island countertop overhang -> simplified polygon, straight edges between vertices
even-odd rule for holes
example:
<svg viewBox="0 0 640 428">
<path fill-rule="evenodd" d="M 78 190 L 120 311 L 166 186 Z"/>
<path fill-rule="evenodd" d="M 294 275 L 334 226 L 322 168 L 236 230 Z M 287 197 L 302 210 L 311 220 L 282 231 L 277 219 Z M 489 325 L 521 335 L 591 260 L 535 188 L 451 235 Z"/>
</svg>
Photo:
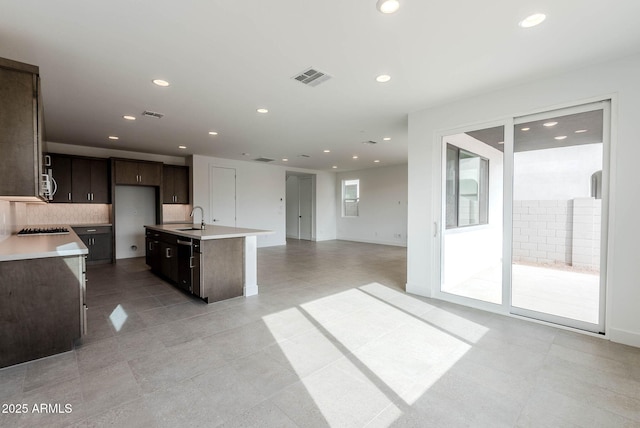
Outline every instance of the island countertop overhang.
<svg viewBox="0 0 640 428">
<path fill-rule="evenodd" d="M 274 231 L 268 230 L 253 229 L 222 226 L 207 224 L 204 230 L 200 229 L 198 224 L 184 223 L 171 223 L 173 224 L 153 225 L 145 225 L 144 227 L 148 229 L 194 239 L 207 240 L 232 238 L 252 236 L 267 235 L 275 233 Z M 187 228 L 198 228 L 194 230 L 179 230 Z"/>
</svg>

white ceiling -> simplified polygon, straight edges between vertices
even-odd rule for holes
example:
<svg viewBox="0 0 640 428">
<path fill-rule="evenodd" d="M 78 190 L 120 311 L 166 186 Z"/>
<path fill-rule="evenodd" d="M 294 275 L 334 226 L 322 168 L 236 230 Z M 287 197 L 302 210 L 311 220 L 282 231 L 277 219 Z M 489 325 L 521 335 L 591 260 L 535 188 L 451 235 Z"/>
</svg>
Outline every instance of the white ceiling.
<svg viewBox="0 0 640 428">
<path fill-rule="evenodd" d="M 47 141 L 179 156 L 198 154 L 236 159 L 273 158 L 278 163 L 307 168 L 349 170 L 407 162 L 407 114 L 412 111 L 554 74 L 562 70 L 629 55 L 640 51 L 640 0 L 522 0 L 452 0 L 444 1 L 402 0 L 401 10 L 392 16 L 377 12 L 374 0 L 234 0 L 126 0 L 97 1 L 77 0 L 0 0 L 0 56 L 40 66 L 44 98 Z M 290 78 L 311 65 L 334 76 L 315 88 L 306 86 Z M 549 18 L 539 27 L 521 30 L 516 23 L 533 12 L 545 12 Z M 143 109 L 165 113 L 164 119 L 140 118 Z M 150 82 L 157 77 L 170 81 L 172 86 L 161 89 Z M 385 72 L 393 77 L 389 83 L 377 84 L 374 77 Z M 139 117 L 134 123 L 121 119 L 125 113 Z M 262 116 L 255 111 L 264 106 L 271 112 Z M 121 137 L 117 142 L 108 139 L 109 134 Z M 216 137 L 208 136 L 210 129 L 220 133 Z M 361 144 L 372 139 L 377 145 Z"/>
</svg>

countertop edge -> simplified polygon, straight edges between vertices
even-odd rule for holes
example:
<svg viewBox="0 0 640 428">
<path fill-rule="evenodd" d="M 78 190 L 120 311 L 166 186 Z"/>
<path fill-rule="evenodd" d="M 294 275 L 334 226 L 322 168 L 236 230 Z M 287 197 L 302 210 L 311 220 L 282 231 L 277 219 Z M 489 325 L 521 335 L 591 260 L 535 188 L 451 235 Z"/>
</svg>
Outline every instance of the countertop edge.
<svg viewBox="0 0 640 428">
<path fill-rule="evenodd" d="M 0 242 L 0 262 L 57 257 L 81 256 L 89 254 L 88 249 L 72 228 L 68 225 L 60 225 L 69 228 L 69 234 L 59 235 L 37 236 L 18 236 L 14 234 L 1 241 Z M 24 249 L 28 247 L 29 251 Z"/>
<path fill-rule="evenodd" d="M 208 234 L 203 235 L 203 231 L 199 229 L 191 231 L 181 231 L 176 229 L 181 227 L 188 227 L 192 224 L 184 223 L 171 223 L 173 224 L 155 225 L 144 225 L 145 228 L 188 238 L 203 240 L 207 240 L 231 238 L 245 237 L 250 236 L 267 235 L 275 233 L 274 231 L 266 230 L 242 228 L 236 228 L 224 226 L 206 225 L 207 228 L 203 230 Z M 224 229 L 227 229 L 226 233 Z"/>
</svg>

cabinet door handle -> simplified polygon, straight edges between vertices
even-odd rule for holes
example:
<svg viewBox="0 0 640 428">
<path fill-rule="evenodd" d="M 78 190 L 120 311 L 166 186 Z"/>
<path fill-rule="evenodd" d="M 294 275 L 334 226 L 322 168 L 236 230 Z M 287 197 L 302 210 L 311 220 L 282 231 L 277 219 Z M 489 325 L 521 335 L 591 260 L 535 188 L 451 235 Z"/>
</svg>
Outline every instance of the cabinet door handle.
<svg viewBox="0 0 640 428">
<path fill-rule="evenodd" d="M 44 158 L 44 166 L 51 166 L 51 156 L 49 155 L 45 155 Z"/>
<path fill-rule="evenodd" d="M 91 200 L 90 197 L 90 193 L 88 193 L 87 196 L 87 200 L 91 201 L 89 200 Z"/>
<path fill-rule="evenodd" d="M 87 232 L 95 232 L 98 230 L 94 229 L 87 229 Z"/>
<path fill-rule="evenodd" d="M 194 262 L 194 256 L 191 256 L 189 260 L 189 266 L 190 268 L 194 268 L 195 267 Z"/>
<path fill-rule="evenodd" d="M 166 248 L 166 258 L 171 258 L 171 256 L 170 252 L 171 248 Z"/>
<path fill-rule="evenodd" d="M 68 200 L 71 201 L 72 199 L 72 195 L 70 191 L 68 194 Z"/>
<path fill-rule="evenodd" d="M 153 250 L 153 242 L 150 241 L 148 244 L 148 248 L 150 252 L 151 251 Z"/>
</svg>

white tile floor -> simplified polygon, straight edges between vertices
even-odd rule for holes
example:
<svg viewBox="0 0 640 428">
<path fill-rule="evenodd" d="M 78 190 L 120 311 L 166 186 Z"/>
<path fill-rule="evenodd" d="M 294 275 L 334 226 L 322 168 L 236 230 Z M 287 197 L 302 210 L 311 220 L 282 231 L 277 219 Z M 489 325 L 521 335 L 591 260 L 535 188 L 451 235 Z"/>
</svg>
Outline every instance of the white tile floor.
<svg viewBox="0 0 640 428">
<path fill-rule="evenodd" d="M 512 268 L 512 300 L 513 306 L 581 321 L 597 324 L 599 313 L 599 285 L 600 277 L 597 272 L 589 272 L 573 271 L 567 268 L 552 268 L 541 266 L 514 264 Z M 494 266 L 479 273 L 459 284 L 450 284 L 443 286 L 443 291 L 453 294 L 498 304 L 502 302 L 502 266 Z"/>
<path fill-rule="evenodd" d="M 89 303 L 91 308 L 89 336 L 73 352 L 0 370 L 1 403 L 71 403 L 71 414 L 0 414 L 0 426 L 20 427 L 79 426 L 164 427 L 282 427 L 569 426 L 640 426 L 640 350 L 592 337 L 404 294 L 406 252 L 403 248 L 335 241 L 317 243 L 292 241 L 289 245 L 258 250 L 260 295 L 208 305 L 181 293 L 150 274 L 140 258 L 90 269 Z M 119 305 L 127 317 L 117 330 L 109 317 Z"/>
</svg>

